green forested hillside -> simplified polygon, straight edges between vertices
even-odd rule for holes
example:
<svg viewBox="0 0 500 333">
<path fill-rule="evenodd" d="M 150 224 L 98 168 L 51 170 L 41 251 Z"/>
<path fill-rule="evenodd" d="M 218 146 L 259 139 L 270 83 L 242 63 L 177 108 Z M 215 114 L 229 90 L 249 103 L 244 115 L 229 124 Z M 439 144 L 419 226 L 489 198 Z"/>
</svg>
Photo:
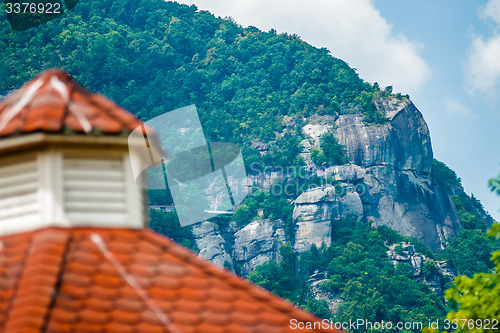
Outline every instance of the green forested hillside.
<svg viewBox="0 0 500 333">
<path fill-rule="evenodd" d="M 247 149 L 252 139 L 275 140 L 275 131 L 282 131 L 282 116 L 291 114 L 298 119 L 313 113 L 332 114 L 362 110 L 373 113 L 369 106 L 372 94 L 380 90 L 364 82 L 345 62 L 330 55 L 328 50 L 313 47 L 294 35 L 278 34 L 274 31 L 262 32 L 255 28 L 243 28 L 230 19 L 218 19 L 209 13 L 190 7 L 160 0 L 141 0 L 95 1 L 81 0 L 76 7 L 60 18 L 26 31 L 11 33 L 7 20 L 0 21 L 0 48 L 2 52 L 0 63 L 0 92 L 17 88 L 45 68 L 58 67 L 66 70 L 85 86 L 108 96 L 119 104 L 145 120 L 182 106 L 196 103 L 208 138 L 213 141 L 229 141 L 242 144 L 248 157 L 253 153 Z M 358 97 L 364 91 L 365 100 Z"/>
</svg>

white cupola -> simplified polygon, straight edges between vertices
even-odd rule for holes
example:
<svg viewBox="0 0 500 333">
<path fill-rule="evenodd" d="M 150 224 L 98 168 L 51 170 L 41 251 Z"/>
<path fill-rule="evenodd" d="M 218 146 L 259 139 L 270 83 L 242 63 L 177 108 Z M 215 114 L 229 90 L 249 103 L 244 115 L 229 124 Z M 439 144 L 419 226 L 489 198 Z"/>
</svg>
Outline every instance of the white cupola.
<svg viewBox="0 0 500 333">
<path fill-rule="evenodd" d="M 152 132 L 148 129 L 148 136 L 128 137 L 138 127 L 145 133 L 146 129 L 138 119 L 105 97 L 88 91 L 80 86 L 65 73 L 58 70 L 49 70 L 42 73 L 3 101 L 0 105 L 0 235 L 30 231 L 49 226 L 72 227 L 97 227 L 142 228 L 148 223 L 144 191 L 138 185 L 132 171 L 132 164 L 141 164 L 146 150 L 150 157 L 162 155 L 158 145 L 149 146 Z"/>
</svg>

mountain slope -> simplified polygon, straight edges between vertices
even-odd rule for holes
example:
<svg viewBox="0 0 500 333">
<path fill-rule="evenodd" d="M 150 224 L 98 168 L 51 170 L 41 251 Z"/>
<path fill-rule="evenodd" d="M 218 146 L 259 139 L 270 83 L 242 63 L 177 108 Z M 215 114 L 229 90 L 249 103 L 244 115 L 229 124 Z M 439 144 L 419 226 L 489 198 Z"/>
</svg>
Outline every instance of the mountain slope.
<svg viewBox="0 0 500 333">
<path fill-rule="evenodd" d="M 151 227 L 198 252 L 201 256 L 242 274 L 273 272 L 276 278 L 258 282 L 270 289 L 279 285 L 282 277 L 289 287 L 300 281 L 300 290 L 285 290 L 282 295 L 319 313 L 325 309 L 311 297 L 309 275 L 324 276 L 330 291 L 344 297 L 344 316 L 360 316 L 366 308 L 374 319 L 406 319 L 396 313 L 416 306 L 415 313 L 404 312 L 413 320 L 426 316 L 436 318 L 444 313 L 443 306 L 425 285 L 415 282 L 423 273 L 411 277 L 406 266 L 394 268 L 386 251 L 396 251 L 397 243 L 409 242 L 429 260 L 413 265 L 414 271 L 426 268 L 432 272 L 427 278 L 443 286 L 429 263 L 434 255 L 424 244 L 437 251 L 449 245 L 443 256 L 466 273 L 490 269 L 485 263 L 494 246 L 483 239 L 484 231 L 493 221 L 475 198 L 467 195 L 455 173 L 433 157 L 428 128 L 421 114 L 408 97 L 392 94 L 390 87 L 383 89 L 363 81 L 345 62 L 330 55 L 328 50 L 315 48 L 294 35 L 263 32 L 253 27 L 243 28 L 230 19 L 219 19 L 196 8 L 158 0 L 81 1 L 62 17 L 30 30 L 11 34 L 7 21 L 0 22 L 0 95 L 17 88 L 45 68 L 62 67 L 85 86 L 108 96 L 143 120 L 147 120 L 181 106 L 196 104 L 206 136 L 211 141 L 229 141 L 240 145 L 254 190 L 232 217 L 221 217 L 182 229 L 174 213 L 151 212 Z M 386 279 L 410 291 L 417 301 L 412 303 L 393 294 Z M 173 204 L 168 192 L 150 191 L 150 203 Z M 470 266 L 480 252 L 480 265 Z M 370 278 L 366 277 L 362 267 L 370 267 Z M 406 237 L 400 235 L 382 226 L 388 226 Z"/>
<path fill-rule="evenodd" d="M 145 120 L 181 106 L 196 103 L 207 138 L 213 141 L 228 141 L 238 143 L 242 148 L 248 171 L 255 174 L 268 167 L 285 167 L 306 165 L 313 170 L 321 164 L 311 160 L 308 149 L 322 150 L 319 143 L 322 134 L 330 131 L 346 149 L 348 165 L 327 170 L 326 174 L 364 193 L 357 197 L 350 190 L 347 197 L 354 206 L 350 206 L 337 197 L 354 215 L 339 213 L 326 220 L 347 217 L 387 225 L 407 235 L 417 237 L 436 250 L 445 247 L 447 236 L 454 236 L 461 225 L 450 196 L 429 177 L 432 160 L 432 151 L 427 127 L 421 115 L 406 97 L 391 97 L 389 88 L 383 91 L 365 82 L 344 62 L 329 55 L 328 50 L 314 48 L 296 36 L 262 31 L 252 27 L 242 28 L 229 19 L 218 19 L 209 13 L 175 3 L 155 0 L 137 1 L 122 1 L 82 2 L 60 18 L 26 31 L 10 34 L 7 21 L 0 23 L 2 50 L 0 92 L 15 89 L 44 68 L 57 67 L 65 69 L 84 85 L 105 94 Z M 478 217 L 489 224 L 492 220 L 483 213 Z M 293 200 L 301 193 L 295 193 L 287 198 Z M 321 118 L 331 125 L 320 124 Z M 296 212 L 294 221 L 301 223 Z M 359 213 L 361 200 L 363 213 Z"/>
</svg>

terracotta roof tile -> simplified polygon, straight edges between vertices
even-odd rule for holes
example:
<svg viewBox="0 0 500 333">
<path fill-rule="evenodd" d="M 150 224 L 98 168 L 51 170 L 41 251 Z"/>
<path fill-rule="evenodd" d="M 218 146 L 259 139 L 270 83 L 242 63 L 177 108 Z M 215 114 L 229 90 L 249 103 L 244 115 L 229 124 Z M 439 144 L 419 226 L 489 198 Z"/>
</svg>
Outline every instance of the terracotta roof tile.
<svg viewBox="0 0 500 333">
<path fill-rule="evenodd" d="M 98 285 L 94 285 L 91 289 L 90 287 L 88 291 L 91 297 L 100 298 L 104 300 L 115 300 L 120 298 L 120 296 L 123 296 L 128 298 L 132 298 L 136 297 L 138 298 L 136 294 L 132 290 L 128 295 L 127 292 L 130 289 L 121 290 L 110 288 L 103 287 Z"/>
<path fill-rule="evenodd" d="M 141 312 L 144 306 L 144 303 L 142 299 L 138 298 L 137 299 L 123 298 L 113 306 L 117 309 L 119 309 L 128 312 Z"/>
<path fill-rule="evenodd" d="M 141 318 L 140 313 L 129 311 L 124 311 L 120 309 L 114 309 L 114 310 L 110 312 L 112 319 L 117 322 L 126 325 L 133 325 L 137 324 L 141 322 Z"/>
<path fill-rule="evenodd" d="M 134 332 L 134 328 L 132 326 L 126 325 L 120 323 L 114 322 L 110 322 L 110 323 L 106 325 L 106 328 L 109 333 L 130 333 Z"/>
<path fill-rule="evenodd" d="M 259 323 L 260 322 L 259 318 L 256 314 L 236 313 L 235 313 L 233 319 L 236 323 L 245 327 L 253 327 Z"/>
<path fill-rule="evenodd" d="M 109 299 L 112 299 L 126 298 L 130 299 L 143 301 L 141 297 L 137 292 L 137 291 L 132 288 L 127 286 L 128 287 L 125 287 L 120 290 L 116 290 L 117 296 Z M 160 299 L 158 300 L 162 299 L 156 295 L 155 299 Z M 171 301 L 171 298 L 167 299 Z"/>
<path fill-rule="evenodd" d="M 78 320 L 77 312 L 72 309 L 70 309 L 59 307 L 60 308 L 56 308 L 52 311 L 51 316 L 56 322 L 63 324 L 73 324 L 77 322 Z"/>
<path fill-rule="evenodd" d="M 92 93 L 79 85 L 67 74 L 59 70 L 53 69 L 45 71 L 0 103 L 0 137 L 9 136 L 15 134 L 25 134 L 35 132 L 58 133 L 69 132 L 99 135 L 105 134 L 109 135 L 128 134 L 142 123 L 135 117 L 104 96 Z"/>
<path fill-rule="evenodd" d="M 64 296 L 68 297 L 68 299 L 85 299 L 87 298 L 89 294 L 89 290 L 84 288 L 81 288 L 72 284 L 68 283 L 63 283 L 59 290 L 60 294 Z"/>
<path fill-rule="evenodd" d="M 94 268 L 96 271 L 96 273 L 94 275 L 98 272 L 99 272 L 104 275 L 108 276 L 112 276 L 119 277 L 120 275 L 116 268 L 110 263 L 106 261 L 107 262 L 102 262 Z"/>
<path fill-rule="evenodd" d="M 6 136 L 9 135 L 16 133 L 21 131 L 21 130 L 24 126 L 24 121 L 18 118 L 15 118 L 10 121 L 10 122 L 6 124 L 1 133 Z"/>
<path fill-rule="evenodd" d="M 91 324 L 100 325 L 104 325 L 111 321 L 111 317 L 108 310 L 108 312 L 97 311 L 87 308 L 78 313 L 78 317 L 80 321 L 85 322 Z"/>
<path fill-rule="evenodd" d="M 160 332 L 176 333 L 181 332 L 301 332 L 290 328 L 289 321 L 294 318 L 304 321 L 319 321 L 319 319 L 303 311 L 242 279 L 199 259 L 192 253 L 169 240 L 148 230 L 80 228 L 66 229 L 48 228 L 29 233 L 0 237 L 0 324 L 0 332 Z M 100 247 L 94 242 L 97 236 L 106 245 Z M 317 330 L 313 332 L 339 332 L 334 330 Z"/>
<path fill-rule="evenodd" d="M 88 276 L 93 276 L 96 272 L 98 268 L 95 266 L 91 265 L 87 265 L 81 262 L 75 261 L 70 261 L 66 263 L 66 268 L 68 272 L 75 272 L 76 274 L 80 274 Z"/>
<path fill-rule="evenodd" d="M 249 314 L 254 315 L 263 312 L 263 308 L 259 302 L 255 301 L 243 301 L 241 297 L 233 303 L 233 306 L 237 307 L 241 312 L 245 314 Z"/>
<path fill-rule="evenodd" d="M 199 331 L 200 332 L 220 333 L 224 333 L 227 332 L 225 327 L 220 326 L 218 325 L 214 325 L 210 323 L 206 322 L 204 322 L 202 323 L 196 327 Z"/>
<path fill-rule="evenodd" d="M 107 275 L 102 274 L 98 273 L 99 274 L 96 274 L 92 277 L 93 283 L 99 286 L 101 286 L 105 288 L 118 288 L 122 287 L 125 283 L 125 282 L 122 277 Z M 71 283 L 70 281 L 67 282 Z"/>
<path fill-rule="evenodd" d="M 157 333 L 163 333 L 168 332 L 164 327 L 156 324 L 151 324 L 147 322 L 141 322 L 136 328 L 136 332 L 140 332 Z"/>
</svg>

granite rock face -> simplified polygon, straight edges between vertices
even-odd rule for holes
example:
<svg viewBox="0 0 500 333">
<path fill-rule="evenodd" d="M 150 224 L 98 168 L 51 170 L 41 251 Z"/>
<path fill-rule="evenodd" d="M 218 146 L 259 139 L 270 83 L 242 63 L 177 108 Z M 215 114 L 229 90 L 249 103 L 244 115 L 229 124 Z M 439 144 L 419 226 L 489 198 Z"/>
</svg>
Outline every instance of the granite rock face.
<svg viewBox="0 0 500 333">
<path fill-rule="evenodd" d="M 359 166 L 367 168 L 376 165 L 390 165 L 399 170 L 412 170 L 422 173 L 430 173 L 433 155 L 428 127 L 422 115 L 409 100 L 400 101 L 395 98 L 383 98 L 376 101 L 377 108 L 385 113 L 389 120 L 385 125 L 368 125 L 363 122 L 363 114 L 354 114 L 340 115 L 336 122 L 338 128 L 333 132 L 340 144 L 345 145 L 350 162 Z"/>
<path fill-rule="evenodd" d="M 193 225 L 192 231 L 197 245 L 200 250 L 198 256 L 204 259 L 206 259 L 223 268 L 225 263 L 229 263 L 231 269 L 233 266 L 233 260 L 229 253 L 230 253 L 230 246 L 222 236 L 216 223 L 204 221 L 203 222 Z"/>
<path fill-rule="evenodd" d="M 323 241 L 327 246 L 331 244 L 331 236 L 332 221 L 340 218 L 355 221 L 360 221 L 363 216 L 363 208 L 361 200 L 359 196 L 352 187 L 346 190 L 344 188 L 338 189 L 332 186 L 321 188 L 316 188 L 306 192 L 301 195 L 296 199 L 293 217 L 296 226 L 295 241 L 295 249 L 300 252 L 307 251 L 313 243 L 319 247 Z M 342 196 L 338 194 L 345 191 Z"/>
<path fill-rule="evenodd" d="M 295 246 L 298 251 L 307 250 L 311 244 L 324 241 L 328 244 L 335 220 L 342 219 L 369 221 L 375 226 L 386 225 L 404 235 L 417 237 L 433 250 L 440 250 L 446 246 L 448 238 L 454 236 L 461 227 L 457 213 L 450 196 L 444 189 L 430 174 L 433 156 L 429 132 L 428 128 L 421 114 L 409 100 L 398 100 L 394 98 L 382 98 L 376 101 L 377 108 L 386 114 L 388 120 L 385 124 L 368 125 L 364 123 L 361 114 L 347 114 L 337 117 L 335 130 L 326 125 L 321 129 L 313 127 L 315 135 L 329 129 L 345 148 L 350 163 L 321 170 L 323 176 L 335 178 L 345 190 L 333 195 L 327 183 L 323 190 L 313 189 L 299 196 L 295 203 L 294 219 L 298 225 Z M 307 134 L 312 130 L 307 124 L 302 131 Z M 308 149 L 302 153 L 307 162 Z M 311 138 L 315 145 L 318 140 Z"/>
<path fill-rule="evenodd" d="M 234 246 L 232 254 L 235 261 L 241 264 L 241 274 L 245 275 L 252 271 L 257 266 L 271 260 L 280 262 L 279 249 L 280 245 L 285 243 L 285 234 L 282 221 L 280 220 L 273 221 L 267 220 L 258 220 L 250 223 L 235 233 Z"/>
</svg>

